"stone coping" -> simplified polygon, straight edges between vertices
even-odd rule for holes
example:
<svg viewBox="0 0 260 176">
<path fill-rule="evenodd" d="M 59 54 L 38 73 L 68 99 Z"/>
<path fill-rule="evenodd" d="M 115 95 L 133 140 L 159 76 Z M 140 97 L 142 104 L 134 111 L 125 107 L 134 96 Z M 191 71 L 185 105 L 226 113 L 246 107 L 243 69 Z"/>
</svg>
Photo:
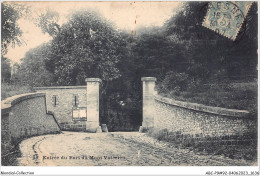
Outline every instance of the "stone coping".
<svg viewBox="0 0 260 176">
<path fill-rule="evenodd" d="M 35 90 L 39 90 L 54 89 L 86 89 L 86 86 L 51 86 L 49 87 L 34 87 Z"/>
<path fill-rule="evenodd" d="M 9 97 L 6 99 L 2 101 L 1 102 L 1 107 L 2 113 L 7 113 L 13 105 L 17 104 L 18 103 L 27 99 L 29 99 L 37 97 L 45 97 L 45 93 L 27 93 L 25 94 L 21 94 L 10 97 Z"/>
<path fill-rule="evenodd" d="M 142 76 L 141 81 L 153 81 L 154 82 L 158 80 L 154 77 L 143 77 Z"/>
<path fill-rule="evenodd" d="M 102 83 L 102 80 L 99 78 L 87 78 L 86 77 L 85 82 L 97 82 Z"/>
<path fill-rule="evenodd" d="M 197 111 L 210 113 L 219 115 L 235 117 L 245 117 L 249 115 L 249 111 L 244 110 L 228 109 L 219 107 L 215 107 L 203 105 L 202 104 L 192 103 L 180 101 L 175 100 L 157 95 L 155 95 L 155 100 L 168 104 L 179 107 L 193 110 Z"/>
</svg>

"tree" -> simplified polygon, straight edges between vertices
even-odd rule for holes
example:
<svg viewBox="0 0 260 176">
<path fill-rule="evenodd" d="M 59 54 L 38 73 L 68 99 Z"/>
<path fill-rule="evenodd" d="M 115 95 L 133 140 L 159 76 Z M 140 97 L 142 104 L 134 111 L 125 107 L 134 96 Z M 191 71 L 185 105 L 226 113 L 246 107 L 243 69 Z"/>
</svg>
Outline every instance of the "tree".
<svg viewBox="0 0 260 176">
<path fill-rule="evenodd" d="M 44 13 L 42 12 L 35 20 L 35 24 L 39 27 L 40 27 L 43 33 L 48 33 L 50 36 L 55 37 L 60 31 L 60 27 L 57 22 L 58 22 L 59 18 L 59 14 L 55 11 L 48 9 Z"/>
<path fill-rule="evenodd" d="M 23 57 L 22 62 L 15 77 L 17 81 L 24 85 L 35 86 L 48 86 L 55 85 L 55 83 L 53 79 L 54 75 L 46 69 L 45 62 L 45 61 L 48 57 L 50 49 L 50 45 L 48 42 L 47 44 L 43 44 L 35 48 L 30 50 L 26 53 L 24 59 Z"/>
<path fill-rule="evenodd" d="M 135 72 L 133 68 L 136 66 L 131 56 L 131 47 L 129 43 L 131 37 L 127 34 L 115 30 L 112 25 L 98 14 L 94 12 L 81 11 L 71 15 L 68 23 L 60 27 L 60 32 L 53 36 L 50 53 L 46 61 L 46 67 L 50 72 L 54 74 L 54 78 L 57 85 L 81 85 L 85 84 L 85 78 L 90 77 L 97 77 L 102 79 L 101 106 L 101 122 L 108 125 L 109 130 L 131 130 L 140 126 L 141 113 L 139 109 L 140 100 L 139 95 L 135 97 L 135 89 L 133 89 Z M 123 108 L 120 104 L 120 102 L 127 103 Z M 115 126 L 116 122 L 120 126 Z"/>
<path fill-rule="evenodd" d="M 1 51 L 2 55 L 6 54 L 7 53 L 7 49 L 10 44 L 11 44 L 13 48 L 16 45 L 21 45 L 23 41 L 22 42 L 21 35 L 22 37 L 22 32 L 18 24 L 17 25 L 17 20 L 22 17 L 24 13 L 28 13 L 29 8 L 25 6 L 21 4 L 20 4 L 5 2 L 1 4 L 1 30 Z"/>
<path fill-rule="evenodd" d="M 56 35 L 52 41 L 52 52 L 46 63 L 49 70 L 54 74 L 58 85 L 67 85 L 84 84 L 85 77 L 98 77 L 104 80 L 112 80 L 120 77 L 120 74 L 116 64 L 120 59 L 121 56 L 119 48 L 124 46 L 120 39 L 121 37 L 119 32 L 115 31 L 110 23 L 105 20 L 99 15 L 97 13 L 84 11 L 80 11 L 72 15 L 68 23 L 62 26 L 60 32 Z"/>
<path fill-rule="evenodd" d="M 186 64 L 187 73 L 194 76 L 207 81 L 210 79 L 214 79 L 217 77 L 225 77 L 229 79 L 248 79 L 244 77 L 251 76 L 256 77 L 257 45 L 257 39 L 254 37 L 257 36 L 257 3 L 254 2 L 248 14 L 237 38 L 235 42 L 221 35 L 215 33 L 215 32 L 204 27 L 201 24 L 207 12 L 208 2 L 187 2 L 182 10 L 177 15 L 172 17 L 163 27 L 165 30 L 165 36 L 177 35 L 181 40 L 186 43 L 188 47 L 183 49 L 188 55 L 184 56 L 190 61 Z"/>
<path fill-rule="evenodd" d="M 11 66 L 10 61 L 9 59 L 2 56 L 1 59 L 1 74 L 2 78 L 1 76 L 1 80 L 4 84 L 4 82 L 9 82 L 11 77 Z"/>
</svg>

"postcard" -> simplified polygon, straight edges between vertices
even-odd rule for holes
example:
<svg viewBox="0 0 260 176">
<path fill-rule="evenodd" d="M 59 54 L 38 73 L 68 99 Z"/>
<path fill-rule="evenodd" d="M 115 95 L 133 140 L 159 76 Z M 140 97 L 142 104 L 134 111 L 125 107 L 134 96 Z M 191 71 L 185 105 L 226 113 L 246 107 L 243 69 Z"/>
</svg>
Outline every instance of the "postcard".
<svg viewBox="0 0 260 176">
<path fill-rule="evenodd" d="M 0 174 L 40 174 L 35 168 L 43 170 L 43 166 L 62 166 L 56 168 L 62 171 L 63 166 L 85 166 L 86 171 L 90 166 L 123 166 L 161 166 L 173 167 L 184 166 L 182 172 L 186 173 L 186 168 L 192 166 L 247 166 L 248 170 L 237 168 L 233 170 L 203 170 L 203 175 L 259 175 L 258 163 L 258 102 L 258 1 L 252 1 L 81 1 L 76 2 L 66 1 L 2 1 L 1 7 L 1 165 L 4 169 Z M 10 171 L 5 166 L 36 166 L 32 170 Z"/>
</svg>

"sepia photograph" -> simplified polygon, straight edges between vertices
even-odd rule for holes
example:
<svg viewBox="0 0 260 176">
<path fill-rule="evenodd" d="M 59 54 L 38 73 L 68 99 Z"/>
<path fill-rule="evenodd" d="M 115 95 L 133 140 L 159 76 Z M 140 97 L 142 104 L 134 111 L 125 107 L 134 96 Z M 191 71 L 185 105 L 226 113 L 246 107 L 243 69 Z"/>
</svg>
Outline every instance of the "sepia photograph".
<svg viewBox="0 0 260 176">
<path fill-rule="evenodd" d="M 93 1 L 1 1 L 1 166 L 253 166 L 258 166 L 258 12 L 258 1 Z M 228 171 L 225 175 L 259 175 L 259 169 L 251 172 L 242 170 L 232 172 Z M 215 171 L 203 173 L 209 175 L 220 175 Z M 36 174 L 32 172 L 24 173 L 20 172 L 14 174 Z M 5 170 L 0 174 L 11 174 Z"/>
</svg>

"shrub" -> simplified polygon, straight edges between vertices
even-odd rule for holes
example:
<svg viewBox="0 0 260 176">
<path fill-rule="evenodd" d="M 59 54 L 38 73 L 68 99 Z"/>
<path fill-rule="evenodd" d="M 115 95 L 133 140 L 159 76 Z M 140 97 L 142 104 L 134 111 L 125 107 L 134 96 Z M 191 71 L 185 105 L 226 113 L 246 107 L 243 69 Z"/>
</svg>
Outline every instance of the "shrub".
<svg viewBox="0 0 260 176">
<path fill-rule="evenodd" d="M 178 73 L 171 71 L 167 73 L 163 81 L 162 82 L 161 87 L 163 90 L 164 91 L 173 91 L 175 92 L 182 91 L 186 90 L 188 83 L 189 79 L 188 74 L 184 73 Z"/>
</svg>

